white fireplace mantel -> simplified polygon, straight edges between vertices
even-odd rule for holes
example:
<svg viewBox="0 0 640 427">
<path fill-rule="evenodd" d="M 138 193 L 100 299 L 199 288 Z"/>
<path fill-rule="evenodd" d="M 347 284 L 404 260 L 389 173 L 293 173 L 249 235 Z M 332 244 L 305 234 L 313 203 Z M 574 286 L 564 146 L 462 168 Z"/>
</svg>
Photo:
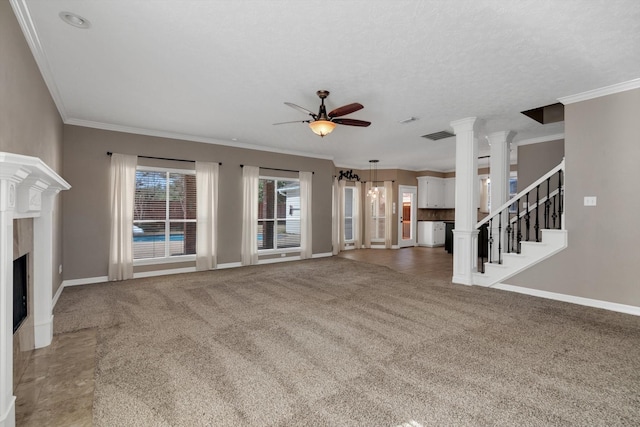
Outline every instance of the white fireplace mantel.
<svg viewBox="0 0 640 427">
<path fill-rule="evenodd" d="M 0 152 L 0 427 L 11 427 L 15 425 L 15 397 L 13 391 L 13 220 L 20 218 L 34 218 L 33 267 L 33 306 L 31 312 L 34 322 L 34 340 L 36 349 L 47 346 L 51 343 L 53 332 L 52 299 L 53 279 L 53 200 L 60 191 L 69 189 L 70 185 L 39 158 L 4 152 Z"/>
</svg>

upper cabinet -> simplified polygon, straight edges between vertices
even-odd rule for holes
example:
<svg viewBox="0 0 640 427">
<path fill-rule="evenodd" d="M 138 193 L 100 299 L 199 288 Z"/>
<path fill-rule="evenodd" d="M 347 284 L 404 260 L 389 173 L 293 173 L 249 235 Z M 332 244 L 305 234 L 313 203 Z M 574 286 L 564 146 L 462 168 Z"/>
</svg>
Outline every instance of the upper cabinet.
<svg viewBox="0 0 640 427">
<path fill-rule="evenodd" d="M 441 209 L 451 209 L 455 208 L 455 178 L 442 178 L 428 176 L 416 177 L 418 178 L 418 208 Z"/>
<path fill-rule="evenodd" d="M 455 178 L 443 178 L 444 184 L 444 208 L 451 209 L 455 209 Z"/>
<path fill-rule="evenodd" d="M 444 208 L 444 183 L 442 178 L 427 176 L 422 177 L 418 177 L 418 208 Z"/>
</svg>

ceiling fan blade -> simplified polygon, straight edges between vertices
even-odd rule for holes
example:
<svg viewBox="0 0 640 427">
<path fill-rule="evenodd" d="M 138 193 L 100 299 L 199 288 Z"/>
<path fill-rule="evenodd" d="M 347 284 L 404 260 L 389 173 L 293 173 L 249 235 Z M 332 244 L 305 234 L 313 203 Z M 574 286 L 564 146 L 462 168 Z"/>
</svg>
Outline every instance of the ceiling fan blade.
<svg viewBox="0 0 640 427">
<path fill-rule="evenodd" d="M 316 114 L 311 111 L 292 103 L 288 102 L 284 102 L 284 104 L 288 106 L 298 110 L 311 116 L 315 118 L 316 118 Z"/>
<path fill-rule="evenodd" d="M 371 123 L 372 122 L 366 121 L 353 119 L 345 118 L 341 119 L 339 118 L 337 119 L 333 119 L 332 122 L 343 125 L 353 126 L 364 127 L 368 127 Z"/>
<path fill-rule="evenodd" d="M 308 123 L 312 121 L 310 120 L 298 120 L 294 121 L 289 121 L 285 122 L 273 123 L 273 125 L 277 125 L 293 123 Z"/>
<path fill-rule="evenodd" d="M 339 107 L 331 111 L 328 115 L 330 118 L 343 116 L 354 112 L 364 108 L 360 103 L 353 103 L 340 107 Z"/>
</svg>

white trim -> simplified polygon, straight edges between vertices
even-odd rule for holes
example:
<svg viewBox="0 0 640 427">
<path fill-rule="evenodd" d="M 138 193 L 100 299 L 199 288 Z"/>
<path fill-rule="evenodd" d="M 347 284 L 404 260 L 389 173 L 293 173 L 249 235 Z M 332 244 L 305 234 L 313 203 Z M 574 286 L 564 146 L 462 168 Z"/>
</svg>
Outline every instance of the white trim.
<svg viewBox="0 0 640 427">
<path fill-rule="evenodd" d="M 133 277 L 134 279 L 139 278 L 153 277 L 160 276 L 176 274 L 196 272 L 196 266 L 192 267 L 189 267 L 173 269 L 167 269 L 151 271 L 142 272 L 134 273 Z"/>
<path fill-rule="evenodd" d="M 34 323 L 34 345 L 35 349 L 42 348 L 47 346 L 51 344 L 52 339 L 53 335 L 53 315 L 52 315 L 43 322 L 38 323 Z"/>
<path fill-rule="evenodd" d="M 312 254 L 312 258 L 320 258 L 329 257 L 333 256 L 333 253 L 331 252 L 326 252 L 324 253 Z"/>
<path fill-rule="evenodd" d="M 257 265 L 265 264 L 269 264 L 282 262 L 293 261 L 297 261 L 301 260 L 300 256 L 294 256 L 292 257 L 286 257 L 268 258 L 260 260 L 259 258 Z"/>
<path fill-rule="evenodd" d="M 640 307 L 622 304 L 599 300 L 575 296 L 540 290 L 511 285 L 503 283 L 499 283 L 489 288 L 519 293 L 538 297 L 561 301 L 575 304 L 597 308 L 638 316 L 640 316 Z"/>
<path fill-rule="evenodd" d="M 60 115 L 64 122 L 68 116 L 54 78 L 40 42 L 35 26 L 31 18 L 29 10 L 25 0 L 10 0 L 11 5 L 24 35 L 26 39 L 42 76 Z"/>
<path fill-rule="evenodd" d="M 540 143 L 553 141 L 560 140 L 564 140 L 565 136 L 564 132 L 556 134 L 545 136 L 526 139 L 521 140 L 512 142 L 511 146 L 516 146 L 516 147 L 520 146 Z"/>
<path fill-rule="evenodd" d="M 108 276 L 100 276 L 96 277 L 65 280 L 63 281 L 61 286 L 63 287 L 76 286 L 101 283 L 108 282 Z"/>
<path fill-rule="evenodd" d="M 58 289 L 53 297 L 52 302 L 52 310 L 54 309 L 61 294 L 65 286 L 63 281 L 58 288 Z"/>
<path fill-rule="evenodd" d="M 333 160 L 333 156 L 325 155 L 294 150 L 290 150 L 259 145 L 244 143 L 236 141 L 227 141 L 213 138 L 173 132 L 156 130 L 105 123 L 72 118 L 69 118 L 63 121 L 66 124 L 112 131 L 174 139 L 181 140 L 198 142 L 226 146 L 284 154 L 300 156 L 311 158 L 320 159 Z"/>
<path fill-rule="evenodd" d="M 15 405 L 16 397 L 12 395 L 8 403 L 8 407 L 4 414 L 0 418 L 0 427 L 15 427 Z"/>
<path fill-rule="evenodd" d="M 640 88 L 640 77 L 629 81 L 616 84 L 580 93 L 559 98 L 558 101 L 565 105 L 592 99 L 617 93 Z"/>
<path fill-rule="evenodd" d="M 241 267 L 243 263 L 239 262 L 231 262 L 233 263 L 229 263 L 219 264 L 217 265 L 216 270 L 234 268 Z"/>
</svg>

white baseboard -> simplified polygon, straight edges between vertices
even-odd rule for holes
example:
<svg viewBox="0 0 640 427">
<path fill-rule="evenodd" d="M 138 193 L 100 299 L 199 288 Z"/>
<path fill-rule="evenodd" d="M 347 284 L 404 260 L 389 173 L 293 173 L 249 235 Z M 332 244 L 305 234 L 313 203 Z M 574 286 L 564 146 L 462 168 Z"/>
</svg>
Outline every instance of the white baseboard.
<svg viewBox="0 0 640 427">
<path fill-rule="evenodd" d="M 98 277 L 76 279 L 64 280 L 56 293 L 53 302 L 54 307 L 64 287 L 72 286 L 76 286 L 108 282 L 108 276 L 98 276 Z M 195 267 L 184 267 L 186 268 L 170 269 L 134 273 L 134 278 L 141 278 L 175 274 L 195 272 L 197 271 Z M 293 257 L 273 258 L 259 260 L 258 265 L 301 260 L 299 256 L 291 256 Z M 212 271 L 224 269 L 242 267 L 241 261 L 228 263 L 218 264 L 216 268 L 211 270 Z M 313 254 L 312 258 L 332 257 L 334 255 L 330 252 Z"/>
<path fill-rule="evenodd" d="M 228 263 L 218 264 L 216 268 L 217 269 L 224 269 L 241 267 L 242 266 L 241 262 L 231 262 L 233 263 Z"/>
<path fill-rule="evenodd" d="M 72 286 L 76 286 L 90 284 L 103 283 L 108 281 L 108 276 L 98 276 L 100 277 L 85 278 L 66 280 L 63 281 L 61 286 L 65 287 Z"/>
<path fill-rule="evenodd" d="M 260 260 L 259 259 L 257 265 L 269 264 L 276 263 L 292 261 L 298 261 L 301 259 L 300 256 L 294 256 L 290 257 L 268 258 Z"/>
<path fill-rule="evenodd" d="M 141 278 L 161 276 L 175 274 L 185 273 L 196 272 L 196 267 L 183 267 L 185 268 L 167 269 L 159 270 L 142 272 L 134 273 L 133 278 Z"/>
<path fill-rule="evenodd" d="M 638 316 L 640 316 L 640 307 L 622 304 L 587 298 L 575 296 L 540 290 L 511 285 L 503 283 L 501 283 L 491 286 L 491 288 L 514 292 L 544 298 L 556 300 L 575 304 L 608 310 Z"/>
<path fill-rule="evenodd" d="M 333 256 L 333 253 L 331 252 L 328 252 L 324 253 L 312 254 L 312 258 L 318 258 L 329 257 Z"/>
<path fill-rule="evenodd" d="M 65 286 L 64 282 L 62 282 L 58 288 L 52 300 L 52 310 L 54 309 L 61 294 Z"/>
</svg>

